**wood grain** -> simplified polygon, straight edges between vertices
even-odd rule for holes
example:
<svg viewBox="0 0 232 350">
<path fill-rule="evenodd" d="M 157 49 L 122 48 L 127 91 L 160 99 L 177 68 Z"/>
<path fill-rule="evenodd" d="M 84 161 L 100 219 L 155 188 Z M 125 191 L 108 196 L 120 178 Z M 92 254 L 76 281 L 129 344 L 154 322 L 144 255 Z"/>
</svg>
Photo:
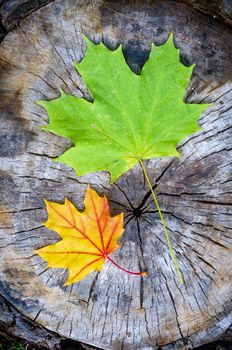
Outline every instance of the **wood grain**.
<svg viewBox="0 0 232 350">
<path fill-rule="evenodd" d="M 6 37 L 0 48 L 1 134 L 1 166 L 0 293 L 23 314 L 35 322 L 62 336 L 88 343 L 103 349 L 186 349 L 204 344 L 220 337 L 232 323 L 231 304 L 231 107 L 232 96 L 231 69 L 232 34 L 229 28 L 205 16 L 185 5 L 171 1 L 148 1 L 134 2 L 57 0 L 33 13 Z M 69 141 L 39 129 L 49 121 L 47 115 L 35 102 L 40 99 L 52 99 L 58 96 L 60 88 L 78 97 L 88 97 L 88 91 L 84 83 L 74 69 L 72 63 L 81 59 L 86 51 L 80 33 L 87 35 L 96 42 L 103 41 L 109 48 L 115 48 L 120 42 L 128 64 L 135 72 L 139 72 L 149 53 L 151 41 L 160 46 L 167 38 L 171 30 L 174 34 L 176 46 L 180 49 L 182 62 L 189 65 L 196 62 L 196 67 L 186 97 L 187 102 L 214 102 L 200 118 L 201 131 L 184 140 L 178 147 L 182 155 L 179 159 L 167 158 L 148 161 L 147 166 L 171 235 L 173 244 L 185 281 L 185 287 L 181 287 L 174 271 L 159 219 L 139 166 L 135 167 L 119 179 L 115 185 L 110 186 L 108 173 L 103 172 L 77 177 L 71 167 L 52 161 L 72 145 Z M 83 281 L 72 286 L 62 287 L 67 273 L 63 270 L 47 269 L 46 264 L 33 250 L 56 241 L 58 237 L 43 226 L 46 216 L 43 198 L 61 203 L 68 196 L 81 210 L 86 187 L 89 182 L 99 193 L 107 194 L 111 202 L 112 214 L 124 210 L 127 220 L 126 231 L 123 239 L 121 252 L 115 252 L 114 259 L 127 268 L 149 270 L 148 278 L 137 278 L 123 274 L 108 263 L 100 274 L 94 273 Z"/>
<path fill-rule="evenodd" d="M 192 6 L 196 9 L 208 15 L 213 17 L 214 19 L 222 21 L 227 24 L 232 25 L 232 2 L 229 0 L 210 0 L 212 1 L 204 0 L 184 0 L 182 1 Z"/>
<path fill-rule="evenodd" d="M 2 19 L 2 23 L 5 29 L 8 31 L 10 30 L 17 25 L 18 25 L 21 19 L 26 17 L 41 7 L 49 3 L 54 0 L 1 0 L 0 3 L 0 18 Z"/>
<path fill-rule="evenodd" d="M 30 345 L 30 349 L 43 349 L 60 350 L 60 337 L 55 334 L 56 333 L 49 332 L 43 327 L 39 325 L 35 325 L 33 321 L 25 317 L 5 300 L 4 298 L 0 297 L 0 343 L 1 349 L 5 349 L 10 348 L 6 345 L 11 341 L 17 339 L 22 339 Z M 3 344 L 6 343 L 5 347 L 1 347 L 5 345 Z"/>
</svg>

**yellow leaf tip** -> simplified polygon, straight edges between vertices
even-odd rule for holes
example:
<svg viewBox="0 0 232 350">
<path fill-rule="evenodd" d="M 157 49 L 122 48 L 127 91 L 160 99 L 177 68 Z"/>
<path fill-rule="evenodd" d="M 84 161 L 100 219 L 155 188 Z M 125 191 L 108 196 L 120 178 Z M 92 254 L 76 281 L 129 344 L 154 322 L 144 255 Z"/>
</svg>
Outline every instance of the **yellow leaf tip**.
<svg viewBox="0 0 232 350">
<path fill-rule="evenodd" d="M 63 287 L 66 287 L 74 283 L 66 281 L 63 285 Z"/>
</svg>

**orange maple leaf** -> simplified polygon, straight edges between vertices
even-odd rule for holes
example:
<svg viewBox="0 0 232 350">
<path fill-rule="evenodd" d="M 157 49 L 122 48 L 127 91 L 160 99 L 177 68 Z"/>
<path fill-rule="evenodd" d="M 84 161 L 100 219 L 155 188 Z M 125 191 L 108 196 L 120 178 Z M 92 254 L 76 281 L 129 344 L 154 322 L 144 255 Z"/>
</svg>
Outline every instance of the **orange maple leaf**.
<svg viewBox="0 0 232 350">
<path fill-rule="evenodd" d="M 88 187 L 86 193 L 85 202 L 84 200 L 85 210 L 80 213 L 75 206 L 66 198 L 64 204 L 59 204 L 45 200 L 48 216 L 48 220 L 43 224 L 58 233 L 62 239 L 56 243 L 34 251 L 48 262 L 48 267 L 59 268 L 65 268 L 69 270 L 69 276 L 65 284 L 66 286 L 84 278 L 95 270 L 101 271 L 106 258 L 123 271 L 131 274 L 144 276 L 145 272 L 132 272 L 125 269 L 120 266 L 109 257 L 110 254 L 120 247 L 117 242 L 124 232 L 123 225 L 123 213 L 113 217 L 110 216 L 109 205 L 106 197 L 101 197 L 92 189 Z"/>
</svg>

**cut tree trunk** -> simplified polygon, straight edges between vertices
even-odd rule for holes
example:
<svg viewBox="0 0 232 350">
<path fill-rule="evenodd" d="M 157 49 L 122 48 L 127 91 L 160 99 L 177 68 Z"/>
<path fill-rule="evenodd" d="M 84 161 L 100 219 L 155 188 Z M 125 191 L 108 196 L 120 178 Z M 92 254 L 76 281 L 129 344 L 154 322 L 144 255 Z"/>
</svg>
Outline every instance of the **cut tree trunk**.
<svg viewBox="0 0 232 350">
<path fill-rule="evenodd" d="M 1 175 L 0 222 L 0 294 L 18 310 L 24 317 L 60 336 L 80 341 L 104 349 L 186 349 L 198 346 L 220 338 L 232 324 L 231 281 L 231 193 L 232 79 L 232 30 L 224 24 L 204 15 L 184 4 L 172 1 L 112 1 L 56 0 L 34 12 L 7 35 L 0 47 L 0 80 L 1 137 L 0 166 Z M 140 167 L 136 166 L 110 186 L 109 173 L 101 172 L 78 177 L 70 167 L 52 160 L 73 145 L 69 140 L 44 132 L 40 128 L 48 123 L 48 115 L 35 101 L 53 99 L 59 96 L 59 88 L 78 97 L 88 96 L 87 88 L 71 63 L 82 59 L 85 53 L 82 32 L 96 43 L 103 41 L 107 47 L 114 49 L 121 43 L 126 60 L 133 71 L 139 73 L 148 56 L 152 41 L 158 46 L 166 41 L 170 32 L 173 32 L 176 46 L 180 51 L 180 59 L 185 65 L 197 64 L 186 94 L 186 102 L 213 102 L 199 120 L 202 129 L 179 144 L 180 158 L 166 158 L 147 161 L 146 165 L 168 227 L 173 245 L 184 279 L 185 285 L 181 286 L 175 273 L 160 221 Z M 62 287 L 68 273 L 61 269 L 48 269 L 45 263 L 33 250 L 58 241 L 58 235 L 42 226 L 47 216 L 43 199 L 62 203 L 67 196 L 82 210 L 86 187 L 89 182 L 99 193 L 108 195 L 113 215 L 123 211 L 127 219 L 121 250 L 114 253 L 114 259 L 121 265 L 129 269 L 149 271 L 146 278 L 127 276 L 107 262 L 101 273 L 95 272 L 82 281 L 70 286 Z"/>
</svg>

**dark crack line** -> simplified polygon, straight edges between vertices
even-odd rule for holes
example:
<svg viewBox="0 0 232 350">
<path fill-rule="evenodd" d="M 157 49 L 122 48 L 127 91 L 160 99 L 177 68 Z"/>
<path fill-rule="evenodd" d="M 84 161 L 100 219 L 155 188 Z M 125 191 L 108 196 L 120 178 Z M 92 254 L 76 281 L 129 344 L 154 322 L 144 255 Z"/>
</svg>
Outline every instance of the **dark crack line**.
<svg viewBox="0 0 232 350">
<path fill-rule="evenodd" d="M 127 200 L 132 209 L 135 209 L 132 203 L 127 195 L 117 183 L 114 183 L 114 185 L 122 192 L 120 193 L 124 193 L 123 194 Z"/>
<path fill-rule="evenodd" d="M 156 179 L 156 183 L 153 185 L 152 186 L 153 190 L 155 190 L 155 189 L 159 184 L 159 182 L 164 175 L 168 169 L 172 164 L 174 161 L 174 159 L 173 158 L 170 162 L 161 173 Z M 143 208 L 146 202 L 151 195 L 152 195 L 151 190 L 149 190 L 144 196 L 140 204 L 136 209 L 138 210 Z M 144 181 L 146 182 L 145 179 L 145 175 L 143 174 Z"/>
<path fill-rule="evenodd" d="M 89 296 L 87 302 L 88 304 L 92 298 L 93 292 L 94 292 L 97 281 L 98 280 L 99 272 L 97 272 L 96 275 L 93 280 L 90 287 Z"/>
<path fill-rule="evenodd" d="M 130 212 L 133 210 L 129 209 L 128 210 L 128 206 L 127 208 L 123 203 L 118 202 L 114 200 L 109 199 L 109 202 L 112 203 L 116 204 L 123 207 L 125 210 L 126 211 Z"/>
<path fill-rule="evenodd" d="M 184 336 L 181 329 L 179 320 L 179 316 L 177 310 L 175 302 L 175 300 L 168 285 L 167 279 L 165 275 L 161 272 L 161 273 L 163 276 L 166 282 L 166 287 L 169 295 L 172 302 L 176 317 L 176 321 L 179 331 L 179 332 L 181 336 L 181 338 L 184 338 Z"/>
<path fill-rule="evenodd" d="M 126 217 L 127 218 L 130 216 L 129 220 L 125 222 L 125 228 L 127 226 L 132 219 L 134 219 L 134 216 L 131 214 Z"/>
<path fill-rule="evenodd" d="M 203 238 L 204 239 L 205 239 L 216 245 L 220 246 L 221 247 L 228 250 L 229 248 L 225 246 L 221 243 L 212 239 L 210 236 L 206 236 L 202 234 L 201 234 L 198 232 L 192 230 L 192 233 L 197 235 Z"/>
</svg>

